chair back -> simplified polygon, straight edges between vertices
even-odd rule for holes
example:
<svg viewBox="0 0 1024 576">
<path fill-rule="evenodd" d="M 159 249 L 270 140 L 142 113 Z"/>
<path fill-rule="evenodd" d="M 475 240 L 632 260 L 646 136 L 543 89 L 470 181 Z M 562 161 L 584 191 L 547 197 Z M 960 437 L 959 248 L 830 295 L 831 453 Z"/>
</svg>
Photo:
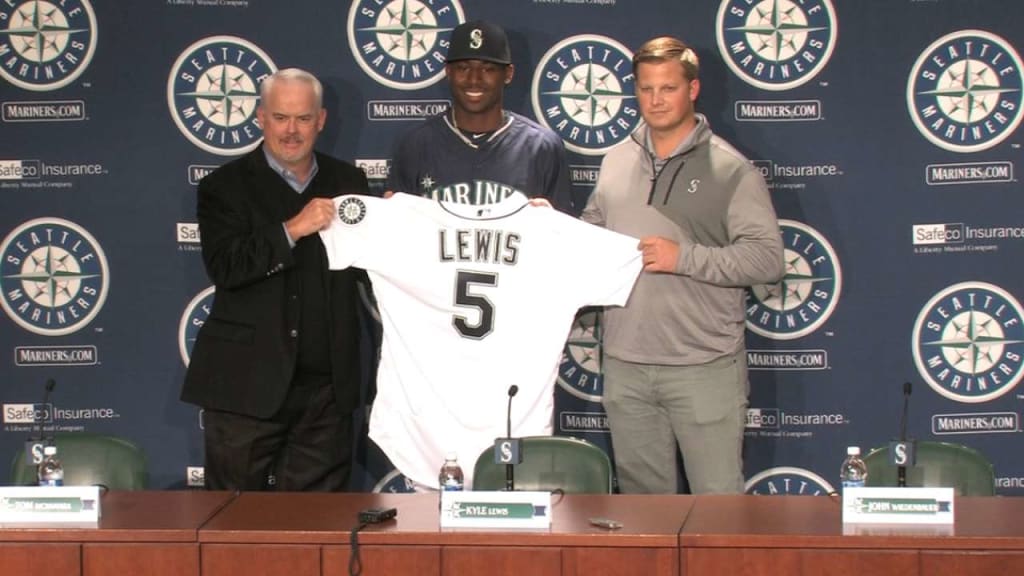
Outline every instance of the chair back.
<svg viewBox="0 0 1024 576">
<path fill-rule="evenodd" d="M 915 487 L 954 487 L 958 496 L 990 496 L 995 494 L 995 478 L 993 466 L 984 455 L 974 449 L 958 444 L 930 441 L 916 441 L 916 464 L 906 468 L 906 486 Z M 868 469 L 867 486 L 897 486 L 898 478 L 898 468 L 889 462 L 888 445 L 873 449 L 864 459 Z"/>
<path fill-rule="evenodd" d="M 54 443 L 57 447 L 57 457 L 62 463 L 64 470 L 64 485 L 101 485 L 109 489 L 122 490 L 141 490 L 145 488 L 146 478 L 146 459 L 141 449 L 133 443 L 125 439 L 111 436 L 82 432 L 78 433 L 57 433 L 54 437 Z M 14 485 L 33 485 L 37 483 L 36 466 L 26 457 L 24 450 L 18 450 L 11 467 L 11 480 Z"/>
<path fill-rule="evenodd" d="M 606 453 L 596 445 L 581 439 L 556 436 L 536 436 L 522 438 L 522 463 L 514 467 L 514 485 L 517 490 L 546 491 L 560 490 L 565 493 L 612 493 L 612 466 Z M 494 463 L 493 448 L 488 448 L 480 454 L 475 464 L 472 489 L 477 490 L 504 490 L 506 482 L 506 465 Z"/>
</svg>

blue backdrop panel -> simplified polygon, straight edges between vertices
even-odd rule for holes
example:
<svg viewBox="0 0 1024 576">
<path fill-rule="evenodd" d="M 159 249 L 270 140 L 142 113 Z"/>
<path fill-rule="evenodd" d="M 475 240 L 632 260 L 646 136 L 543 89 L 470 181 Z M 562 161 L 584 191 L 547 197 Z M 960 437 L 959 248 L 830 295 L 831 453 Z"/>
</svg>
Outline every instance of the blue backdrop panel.
<svg viewBox="0 0 1024 576">
<path fill-rule="evenodd" d="M 259 143 L 254 117 L 259 79 L 279 67 L 300 66 L 323 79 L 328 120 L 319 148 L 362 165 L 377 187 L 383 186 L 393 142 L 418 122 L 448 105 L 443 65 L 446 31 L 466 19 L 487 18 L 508 29 L 516 70 L 505 105 L 556 129 L 570 152 L 574 193 L 583 202 L 591 190 L 603 154 L 636 127 L 630 52 L 651 36 L 671 33 L 692 43 L 702 60 L 700 107 L 716 130 L 761 168 L 771 189 L 786 247 L 787 277 L 780 285 L 753 288 L 747 301 L 752 394 L 745 448 L 748 491 L 762 493 L 820 492 L 832 489 L 846 444 L 881 445 L 898 433 L 904 381 L 914 383 L 908 430 L 913 437 L 958 442 L 980 449 L 995 463 L 999 494 L 1021 495 L 1024 469 L 1018 457 L 1024 348 L 1023 198 L 1019 179 L 1024 5 L 1014 0 L 728 0 L 702 1 L 656 0 L 374 0 L 289 3 L 240 0 L 171 0 L 142 3 L 77 0 L 55 3 L 16 0 L 0 4 L 0 293 L 0 349 L 9 360 L 0 365 L 1 454 L 13 455 L 38 424 L 45 431 L 85 430 L 123 435 L 139 443 L 149 455 L 153 488 L 195 485 L 202 477 L 201 412 L 177 400 L 192 341 L 213 296 L 199 256 L 194 191 L 198 178 Z M 570 332 L 556 390 L 557 433 L 585 437 L 611 450 L 601 404 L 600 312 L 585 311 Z M 400 490 L 406 486 L 374 453 L 361 451 L 359 484 L 363 489 Z M 42 401 L 46 379 L 58 382 L 52 397 Z"/>
</svg>

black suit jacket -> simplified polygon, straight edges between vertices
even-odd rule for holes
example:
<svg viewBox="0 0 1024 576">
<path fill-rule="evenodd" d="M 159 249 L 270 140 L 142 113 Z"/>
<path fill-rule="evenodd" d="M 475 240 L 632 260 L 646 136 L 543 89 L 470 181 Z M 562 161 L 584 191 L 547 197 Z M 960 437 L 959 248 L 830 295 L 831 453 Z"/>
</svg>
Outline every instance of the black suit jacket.
<svg viewBox="0 0 1024 576">
<path fill-rule="evenodd" d="M 299 273 L 282 224 L 297 213 L 296 193 L 268 164 L 262 148 L 258 149 L 215 170 L 199 183 L 197 210 L 204 264 L 216 288 L 212 309 L 195 342 L 180 399 L 206 408 L 265 418 L 275 415 L 285 399 L 296 366 L 301 300 L 299 296 Z M 366 277 L 362 270 L 325 271 L 327 299 L 331 317 L 329 340 L 332 378 L 340 411 L 347 414 L 358 404 L 360 367 L 357 283 Z M 364 172 L 348 163 L 317 153 L 318 172 L 302 196 L 332 197 L 343 194 L 368 194 L 368 185 Z M 320 252 L 327 270 L 326 258 L 321 248 Z"/>
</svg>

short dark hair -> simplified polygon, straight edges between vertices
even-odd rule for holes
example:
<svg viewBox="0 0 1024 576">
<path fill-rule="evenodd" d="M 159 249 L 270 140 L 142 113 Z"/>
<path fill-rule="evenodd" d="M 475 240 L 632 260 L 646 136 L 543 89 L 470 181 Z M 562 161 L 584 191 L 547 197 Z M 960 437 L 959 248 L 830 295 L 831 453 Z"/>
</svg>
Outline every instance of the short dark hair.
<svg viewBox="0 0 1024 576">
<path fill-rule="evenodd" d="M 699 59 L 695 51 L 681 40 L 667 36 L 650 39 L 642 45 L 634 55 L 632 61 L 634 75 L 640 63 L 658 63 L 672 61 L 678 61 L 682 65 L 685 77 L 689 80 L 699 79 Z"/>
</svg>

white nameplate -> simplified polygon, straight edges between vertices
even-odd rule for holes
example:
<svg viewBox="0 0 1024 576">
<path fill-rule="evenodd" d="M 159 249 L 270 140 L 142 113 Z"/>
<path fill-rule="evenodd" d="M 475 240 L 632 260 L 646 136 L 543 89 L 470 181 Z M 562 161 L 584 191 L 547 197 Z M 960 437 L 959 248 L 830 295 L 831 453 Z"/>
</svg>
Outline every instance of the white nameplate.
<svg viewBox="0 0 1024 576">
<path fill-rule="evenodd" d="M 546 491 L 442 491 L 441 498 L 440 527 L 445 528 L 549 528 L 551 524 L 551 493 Z"/>
<path fill-rule="evenodd" d="M 955 524 L 882 524 L 876 523 L 872 524 L 864 523 L 859 524 L 845 523 L 841 526 L 843 535 L 860 536 L 911 536 L 932 537 L 951 536 L 955 535 Z"/>
<path fill-rule="evenodd" d="M 0 524 L 55 524 L 96 525 L 100 517 L 100 503 L 99 486 L 25 487 L 0 487 Z"/>
<path fill-rule="evenodd" d="M 920 487 L 861 487 L 861 488 L 843 488 L 842 523 L 875 524 L 954 524 L 954 488 Z"/>
</svg>

